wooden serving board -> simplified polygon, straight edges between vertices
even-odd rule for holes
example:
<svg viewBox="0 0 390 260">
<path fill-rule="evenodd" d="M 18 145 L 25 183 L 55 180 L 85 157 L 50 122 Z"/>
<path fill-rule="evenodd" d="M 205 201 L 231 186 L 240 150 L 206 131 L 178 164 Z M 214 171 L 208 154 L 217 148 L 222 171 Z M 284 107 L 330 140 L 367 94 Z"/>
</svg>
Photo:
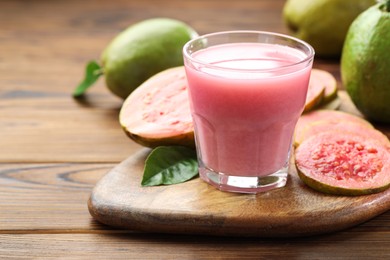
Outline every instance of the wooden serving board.
<svg viewBox="0 0 390 260">
<path fill-rule="evenodd" d="M 328 195 L 317 192 L 305 186 L 298 177 L 295 167 L 291 168 L 288 181 L 285 187 L 268 192 L 255 195 L 222 192 L 209 185 L 198 178 L 192 180 L 185 183 L 169 186 L 141 187 L 144 162 L 150 150 L 145 148 L 127 159 L 108 172 L 98 183 L 91 194 L 88 204 L 90 214 L 101 223 L 120 228 L 150 232 L 217 235 L 273 237 L 285 237 L 310 235 L 333 232 L 357 225 L 385 212 L 390 209 L 390 189 L 380 193 L 366 196 L 350 197 Z"/>
</svg>

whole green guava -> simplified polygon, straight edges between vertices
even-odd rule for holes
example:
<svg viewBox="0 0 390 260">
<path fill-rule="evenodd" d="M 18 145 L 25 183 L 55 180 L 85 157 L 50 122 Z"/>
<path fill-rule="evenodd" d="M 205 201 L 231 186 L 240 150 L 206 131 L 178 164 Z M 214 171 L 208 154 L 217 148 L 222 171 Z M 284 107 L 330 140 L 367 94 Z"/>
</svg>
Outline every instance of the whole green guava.
<svg viewBox="0 0 390 260">
<path fill-rule="evenodd" d="M 175 67 L 183 65 L 182 49 L 185 43 L 197 35 L 193 29 L 184 23 L 173 19 L 163 18 L 153 18 L 137 23 L 131 26 L 114 38 L 102 54 L 101 60 L 106 83 L 107 87 L 116 95 L 124 99 L 136 88 L 153 75 L 168 68 Z"/>
<path fill-rule="evenodd" d="M 390 0 L 385 2 L 381 2 L 362 13 L 352 24 L 348 32 L 344 46 L 341 59 L 341 72 L 342 82 L 356 107 L 370 120 L 385 123 L 390 123 L 390 24 Z"/>
<path fill-rule="evenodd" d="M 339 57 L 341 53 L 345 37 L 349 27 L 353 20 L 363 11 L 375 4 L 375 0 L 309 0 L 287 0 L 283 10 L 283 16 L 285 21 L 289 28 L 293 31 L 295 36 L 311 44 L 315 50 L 318 57 Z"/>
</svg>

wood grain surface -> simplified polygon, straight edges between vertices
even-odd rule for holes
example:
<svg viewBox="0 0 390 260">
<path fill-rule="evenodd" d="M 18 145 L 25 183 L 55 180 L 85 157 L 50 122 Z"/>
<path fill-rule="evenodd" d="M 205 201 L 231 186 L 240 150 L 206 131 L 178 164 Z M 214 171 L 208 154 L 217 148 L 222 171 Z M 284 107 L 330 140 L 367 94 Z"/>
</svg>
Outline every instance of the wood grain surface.
<svg viewBox="0 0 390 260">
<path fill-rule="evenodd" d="M 102 78 L 83 100 L 77 101 L 71 98 L 72 91 L 82 78 L 85 64 L 92 59 L 98 59 L 103 49 L 116 34 L 134 22 L 153 17 L 170 17 L 186 21 L 201 34 L 216 31 L 240 29 L 265 30 L 287 33 L 281 14 L 285 0 L 250 0 L 232 1 L 210 0 L 115 0 L 61 1 L 39 0 L 0 0 L 0 259 L 43 259 L 47 258 L 64 259 L 230 259 L 244 258 L 267 259 L 271 258 L 294 259 L 324 259 L 332 257 L 337 259 L 386 259 L 390 257 L 390 212 L 385 213 L 356 227 L 328 235 L 314 236 L 309 238 L 275 239 L 198 236 L 194 235 L 159 235 L 112 228 L 98 223 L 89 214 L 87 204 L 88 198 L 97 182 L 116 165 L 142 148 L 127 138 L 119 127 L 118 114 L 122 101 L 108 91 Z M 330 71 L 337 78 L 341 89 L 338 60 L 316 60 L 314 66 Z M 389 134 L 388 127 L 377 126 Z"/>
<path fill-rule="evenodd" d="M 141 187 L 142 174 L 146 157 L 150 153 L 150 149 L 145 149 L 131 156 L 114 168 L 100 180 L 94 189 L 89 201 L 89 211 L 94 218 L 105 224 L 119 228 L 149 232 L 235 236 L 280 237 L 291 237 L 323 234 L 342 230 L 362 223 L 389 210 L 390 206 L 390 189 L 380 193 L 367 196 L 348 197 L 327 195 L 314 191 L 303 184 L 298 177 L 295 167 L 290 168 L 288 181 L 285 187 L 268 192 L 254 195 L 221 192 L 198 178 L 192 180 L 185 183 L 169 186 L 147 187 Z"/>
</svg>

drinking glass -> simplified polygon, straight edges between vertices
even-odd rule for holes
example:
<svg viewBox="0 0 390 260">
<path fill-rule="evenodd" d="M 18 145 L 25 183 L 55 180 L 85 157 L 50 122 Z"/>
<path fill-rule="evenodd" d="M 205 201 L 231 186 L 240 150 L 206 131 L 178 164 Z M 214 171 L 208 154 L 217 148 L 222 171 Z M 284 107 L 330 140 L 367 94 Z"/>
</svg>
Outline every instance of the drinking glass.
<svg viewBox="0 0 390 260">
<path fill-rule="evenodd" d="M 296 38 L 277 33 L 257 31 L 230 31 L 203 35 L 186 43 L 183 49 L 184 61 L 188 83 L 192 118 L 193 118 L 200 177 L 205 181 L 223 191 L 250 193 L 262 192 L 285 186 L 288 176 L 290 156 L 295 125 L 303 110 L 305 102 L 314 55 L 314 50 L 310 45 Z"/>
</svg>

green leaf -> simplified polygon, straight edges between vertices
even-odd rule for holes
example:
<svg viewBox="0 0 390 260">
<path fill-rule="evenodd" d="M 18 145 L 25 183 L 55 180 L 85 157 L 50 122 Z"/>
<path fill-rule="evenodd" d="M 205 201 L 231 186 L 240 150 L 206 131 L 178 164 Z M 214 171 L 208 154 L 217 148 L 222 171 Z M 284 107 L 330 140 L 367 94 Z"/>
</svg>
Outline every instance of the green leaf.
<svg viewBox="0 0 390 260">
<path fill-rule="evenodd" d="M 73 93 L 73 97 L 77 98 L 82 96 L 88 88 L 94 84 L 101 75 L 103 75 L 102 68 L 96 61 L 90 61 L 87 65 L 85 71 L 85 77 L 81 83 L 77 86 Z"/>
<path fill-rule="evenodd" d="M 145 165 L 143 178 L 141 184 L 143 186 L 148 186 L 167 185 L 181 183 L 191 179 L 198 175 L 198 164 L 195 150 L 181 146 L 161 146 L 156 148 L 151 152 L 146 160 Z"/>
</svg>

